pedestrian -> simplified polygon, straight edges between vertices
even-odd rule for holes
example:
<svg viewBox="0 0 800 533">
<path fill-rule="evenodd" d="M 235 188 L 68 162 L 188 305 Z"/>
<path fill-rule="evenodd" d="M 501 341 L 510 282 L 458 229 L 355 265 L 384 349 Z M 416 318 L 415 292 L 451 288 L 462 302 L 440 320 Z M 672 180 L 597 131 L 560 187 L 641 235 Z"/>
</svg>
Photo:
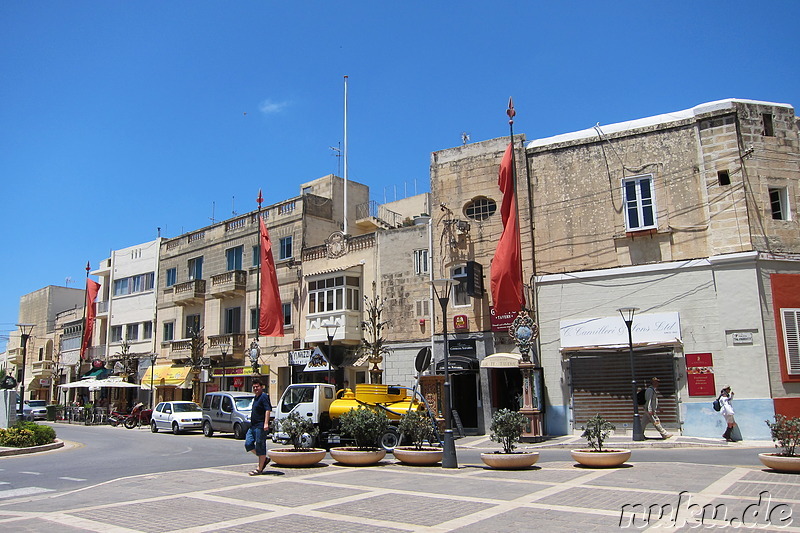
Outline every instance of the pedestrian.
<svg viewBox="0 0 800 533">
<path fill-rule="evenodd" d="M 645 391 L 645 398 L 646 418 L 642 428 L 642 434 L 649 423 L 653 424 L 660 434 L 662 439 L 668 439 L 674 435 L 667 432 L 665 428 L 661 425 L 660 420 L 657 414 L 658 410 L 658 400 L 657 389 L 660 381 L 658 377 L 653 377 L 650 384 Z"/>
<path fill-rule="evenodd" d="M 266 447 L 266 436 L 269 429 L 271 411 L 272 407 L 268 393 L 264 392 L 264 385 L 257 377 L 252 383 L 252 389 L 255 396 L 252 404 L 250 421 L 251 425 L 247 432 L 245 440 L 245 450 L 253 453 L 258 456 L 258 468 L 248 473 L 252 476 L 263 474 L 268 461 Z"/>
<path fill-rule="evenodd" d="M 724 432 L 723 437 L 727 442 L 733 442 L 732 432 L 736 424 L 734 417 L 735 412 L 732 406 L 732 402 L 734 394 L 728 384 L 721 391 L 718 399 L 721 407 L 720 412 L 724 419 L 727 425 L 726 431 Z"/>
</svg>

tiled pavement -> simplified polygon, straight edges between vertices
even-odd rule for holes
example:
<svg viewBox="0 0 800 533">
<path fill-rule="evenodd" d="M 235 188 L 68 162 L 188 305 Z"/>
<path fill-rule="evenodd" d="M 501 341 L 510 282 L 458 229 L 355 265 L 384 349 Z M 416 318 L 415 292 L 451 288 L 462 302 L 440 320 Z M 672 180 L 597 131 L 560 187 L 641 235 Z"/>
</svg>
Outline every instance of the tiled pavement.
<svg viewBox="0 0 800 533">
<path fill-rule="evenodd" d="M 794 525 L 793 510 L 800 512 L 800 476 L 775 473 L 755 467 L 712 466 L 681 463 L 631 463 L 619 469 L 590 470 L 566 461 L 541 461 L 532 468 L 520 471 L 494 471 L 477 464 L 463 464 L 456 471 L 432 467 L 410 467 L 397 464 L 388 457 L 380 465 L 362 468 L 340 466 L 328 458 L 316 468 L 282 469 L 283 476 L 247 476 L 251 464 L 170 472 L 125 478 L 81 491 L 25 498 L 0 510 L 0 531 L 95 531 L 104 533 L 180 531 L 185 532 L 321 531 L 332 533 L 435 531 L 481 532 L 510 531 L 610 531 L 648 528 L 688 531 L 698 528 L 739 526 L 744 518 L 744 531 L 800 531 L 800 515 Z M 648 522 L 643 510 L 663 511 L 667 519 L 658 524 L 654 513 Z M 715 506 L 719 515 L 713 520 L 710 514 Z M 707 504 L 705 519 L 700 523 L 701 512 Z"/>
</svg>

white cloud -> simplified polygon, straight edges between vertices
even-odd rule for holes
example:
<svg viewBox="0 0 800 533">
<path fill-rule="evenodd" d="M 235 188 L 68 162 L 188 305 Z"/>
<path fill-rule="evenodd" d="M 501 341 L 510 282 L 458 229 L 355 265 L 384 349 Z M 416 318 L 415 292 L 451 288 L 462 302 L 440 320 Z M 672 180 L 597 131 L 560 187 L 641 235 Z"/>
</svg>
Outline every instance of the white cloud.
<svg viewBox="0 0 800 533">
<path fill-rule="evenodd" d="M 281 102 L 277 102 L 270 99 L 267 99 L 262 101 L 259 105 L 259 111 L 265 114 L 273 114 L 281 112 L 290 104 L 286 101 Z"/>
</svg>

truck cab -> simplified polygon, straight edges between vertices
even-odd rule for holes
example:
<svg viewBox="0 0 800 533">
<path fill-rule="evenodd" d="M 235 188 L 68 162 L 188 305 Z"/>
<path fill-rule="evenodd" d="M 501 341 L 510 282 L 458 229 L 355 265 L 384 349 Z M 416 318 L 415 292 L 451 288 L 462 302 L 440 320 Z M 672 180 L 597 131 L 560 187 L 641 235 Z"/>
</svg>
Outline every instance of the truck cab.
<svg viewBox="0 0 800 533">
<path fill-rule="evenodd" d="M 335 398 L 335 389 L 334 385 L 312 383 L 290 385 L 284 392 L 274 409 L 275 421 L 279 424 L 281 420 L 296 412 L 302 416 L 308 418 L 323 431 L 327 431 L 330 427 L 329 409 Z M 277 443 L 288 443 L 288 436 L 279 430 L 273 431 L 272 440 Z M 313 442 L 308 442 L 309 446 L 313 446 Z M 310 437 L 310 441 L 315 440 Z"/>
</svg>

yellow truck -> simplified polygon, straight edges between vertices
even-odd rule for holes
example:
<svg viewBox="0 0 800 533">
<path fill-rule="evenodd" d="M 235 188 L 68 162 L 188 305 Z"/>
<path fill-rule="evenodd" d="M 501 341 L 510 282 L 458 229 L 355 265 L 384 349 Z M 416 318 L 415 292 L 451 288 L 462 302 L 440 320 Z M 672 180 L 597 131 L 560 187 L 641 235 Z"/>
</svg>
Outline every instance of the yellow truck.
<svg viewBox="0 0 800 533">
<path fill-rule="evenodd" d="M 311 447 L 319 445 L 326 448 L 347 442 L 346 438 L 339 432 L 338 419 L 344 412 L 364 406 L 382 410 L 387 414 L 391 424 L 389 430 L 382 435 L 376 444 L 389 451 L 400 444 L 401 438 L 397 425 L 404 414 L 410 410 L 427 411 L 428 407 L 421 396 L 407 387 L 386 385 L 366 384 L 356 385 L 355 390 L 343 389 L 337 394 L 333 385 L 316 383 L 291 384 L 284 392 L 273 411 L 276 423 L 294 412 L 312 420 L 319 430 L 317 437 L 309 436 L 304 445 Z M 285 444 L 289 442 L 288 436 L 278 430 L 271 435 L 273 442 Z"/>
</svg>

